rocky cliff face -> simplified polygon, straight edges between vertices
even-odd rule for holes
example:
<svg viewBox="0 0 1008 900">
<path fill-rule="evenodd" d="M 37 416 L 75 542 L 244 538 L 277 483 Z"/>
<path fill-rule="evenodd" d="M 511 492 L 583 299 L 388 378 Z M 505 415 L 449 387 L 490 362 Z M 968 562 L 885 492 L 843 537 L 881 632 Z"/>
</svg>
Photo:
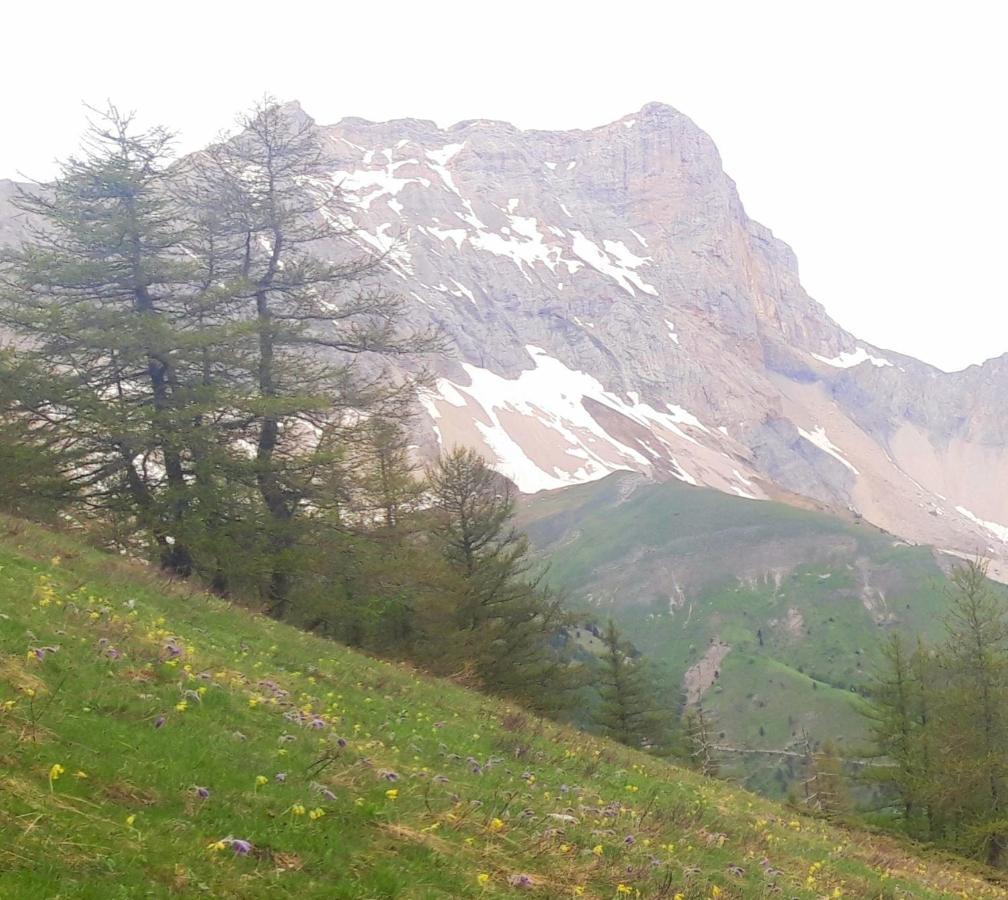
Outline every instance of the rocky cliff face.
<svg viewBox="0 0 1008 900">
<path fill-rule="evenodd" d="M 440 380 L 423 401 L 422 450 L 462 443 L 479 448 L 526 492 L 548 489 L 628 468 L 758 499 L 771 497 L 858 514 L 902 536 L 964 553 L 984 552 L 1004 564 L 1008 553 L 1008 355 L 953 375 L 860 341 L 837 325 L 802 288 L 791 248 L 747 217 L 713 143 L 691 120 L 666 105 L 650 104 L 633 115 L 589 131 L 523 131 L 500 121 L 468 120 L 443 131 L 430 122 L 411 119 L 375 123 L 353 118 L 319 128 L 331 166 L 330 180 L 341 185 L 346 205 L 328 211 L 333 220 L 354 223 L 358 245 L 389 253 L 389 284 L 410 298 L 412 319 L 441 324 L 453 339 L 455 350 L 434 362 Z M 0 240 L 16 235 L 6 212 L 0 212 Z M 306 115 L 293 103 L 289 114 Z"/>
</svg>

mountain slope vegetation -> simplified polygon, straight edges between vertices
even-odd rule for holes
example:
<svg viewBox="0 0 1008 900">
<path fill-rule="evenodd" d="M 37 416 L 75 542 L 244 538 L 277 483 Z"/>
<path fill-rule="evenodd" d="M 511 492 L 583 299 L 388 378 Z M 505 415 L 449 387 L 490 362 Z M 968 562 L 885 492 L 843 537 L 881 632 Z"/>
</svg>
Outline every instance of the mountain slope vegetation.
<svg viewBox="0 0 1008 900">
<path fill-rule="evenodd" d="M 179 585 L 167 583 L 151 569 L 88 548 L 74 538 L 8 518 L 0 519 L 0 895 L 14 897 L 490 897 L 519 893 L 547 897 L 866 897 L 1006 897 L 1006 891 L 963 863 L 916 851 L 890 837 L 829 825 L 744 791 L 579 732 L 534 719 L 520 710 L 403 667 L 376 660 Z"/>
<path fill-rule="evenodd" d="M 572 604 L 601 618 L 612 616 L 637 647 L 663 668 L 670 692 L 681 687 L 690 703 L 702 702 L 718 722 L 719 743 L 737 749 L 774 751 L 829 740 L 853 757 L 864 752 L 864 699 L 884 636 L 894 631 L 931 638 L 938 633 L 947 604 L 947 571 L 952 558 L 908 543 L 854 517 L 848 520 L 772 502 L 757 502 L 673 481 L 657 484 L 625 472 L 592 483 L 532 496 L 521 511 L 519 522 L 548 562 L 552 583 L 567 590 Z M 728 755 L 729 769 L 750 779 L 750 786 L 783 794 L 795 777 L 787 757 L 751 753 Z M 589 646 L 598 644 L 594 636 L 584 635 Z"/>
</svg>

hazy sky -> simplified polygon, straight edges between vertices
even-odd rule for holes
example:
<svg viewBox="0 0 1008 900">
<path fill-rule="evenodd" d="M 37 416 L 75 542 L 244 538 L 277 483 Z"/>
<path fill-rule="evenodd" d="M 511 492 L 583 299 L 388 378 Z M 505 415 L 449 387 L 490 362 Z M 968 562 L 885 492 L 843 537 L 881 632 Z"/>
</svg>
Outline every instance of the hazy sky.
<svg viewBox="0 0 1008 900">
<path fill-rule="evenodd" d="M 283 99 L 297 98 L 316 119 L 327 124 L 349 114 L 378 120 L 411 115 L 447 125 L 465 118 L 499 118 L 532 128 L 592 127 L 619 117 L 654 99 L 671 104 L 693 118 L 715 141 L 750 213 L 796 249 L 805 286 L 841 324 L 865 339 L 952 370 L 1008 351 L 1008 223 L 1008 55 L 1005 51 L 1007 16 L 999 2 L 859 2 L 778 2 L 529 0 L 400 2 L 243 2 L 174 0 L 170 3 L 12 0 L 5 5 L 0 60 L 4 123 L 0 144 L 0 177 L 51 175 L 53 158 L 73 150 L 83 125 L 83 101 L 101 105 L 107 98 L 181 131 L 181 149 L 197 148 L 265 90 Z"/>
</svg>

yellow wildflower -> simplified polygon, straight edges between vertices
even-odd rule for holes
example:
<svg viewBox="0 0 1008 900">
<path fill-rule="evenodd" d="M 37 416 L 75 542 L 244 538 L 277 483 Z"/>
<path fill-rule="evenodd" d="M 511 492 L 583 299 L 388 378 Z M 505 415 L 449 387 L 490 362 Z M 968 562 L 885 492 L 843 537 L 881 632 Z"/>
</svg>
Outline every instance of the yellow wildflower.
<svg viewBox="0 0 1008 900">
<path fill-rule="evenodd" d="M 505 824 L 503 820 L 499 818 L 493 818 L 489 825 L 489 830 L 496 832 L 503 830 Z"/>
<path fill-rule="evenodd" d="M 604 850 L 603 845 L 599 844 L 592 848 L 592 853 L 596 856 L 601 858 L 604 854 Z"/>
<path fill-rule="evenodd" d="M 487 873 L 480 873 L 477 877 L 477 882 L 482 886 L 486 886 L 489 882 L 491 880 L 491 876 Z"/>
<path fill-rule="evenodd" d="M 56 763 L 51 766 L 49 773 L 49 785 L 51 793 L 53 789 L 53 782 L 57 780 L 65 771 L 64 767 L 60 763 Z"/>
<path fill-rule="evenodd" d="M 398 789 L 393 788 L 385 791 L 385 795 L 387 799 L 391 800 L 395 800 L 398 796 L 399 792 Z"/>
</svg>

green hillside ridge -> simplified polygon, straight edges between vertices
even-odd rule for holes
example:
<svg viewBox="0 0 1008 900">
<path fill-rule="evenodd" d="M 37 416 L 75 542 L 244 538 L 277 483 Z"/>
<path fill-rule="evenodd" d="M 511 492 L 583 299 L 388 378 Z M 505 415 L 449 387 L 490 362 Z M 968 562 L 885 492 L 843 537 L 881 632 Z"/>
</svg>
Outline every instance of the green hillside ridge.
<svg viewBox="0 0 1008 900">
<path fill-rule="evenodd" d="M 692 678 L 686 674 L 718 643 L 730 648 L 698 691 L 726 746 L 755 749 L 781 749 L 802 740 L 829 741 L 859 756 L 867 734 L 860 693 L 869 686 L 881 639 L 893 629 L 930 639 L 940 633 L 946 602 L 946 572 L 931 548 L 910 545 L 871 525 L 777 503 L 749 500 L 675 481 L 652 483 L 630 473 L 619 473 L 598 481 L 528 498 L 517 520 L 548 563 L 551 582 L 568 593 L 571 604 L 601 619 L 611 615 L 630 640 L 663 669 L 670 693 Z M 725 764 L 752 787 L 783 795 L 789 782 L 777 758 L 730 754 Z"/>
<path fill-rule="evenodd" d="M 505 704 L 403 667 L 381 662 L 185 588 L 164 584 L 152 571 L 87 548 L 72 538 L 4 517 L 0 529 L 0 896 L 17 898 L 162 897 L 174 896 L 375 898 L 533 896 L 733 898 L 750 897 L 1008 897 L 980 868 L 912 848 L 891 837 L 826 824 L 744 791 L 579 732 L 533 719 Z"/>
</svg>

